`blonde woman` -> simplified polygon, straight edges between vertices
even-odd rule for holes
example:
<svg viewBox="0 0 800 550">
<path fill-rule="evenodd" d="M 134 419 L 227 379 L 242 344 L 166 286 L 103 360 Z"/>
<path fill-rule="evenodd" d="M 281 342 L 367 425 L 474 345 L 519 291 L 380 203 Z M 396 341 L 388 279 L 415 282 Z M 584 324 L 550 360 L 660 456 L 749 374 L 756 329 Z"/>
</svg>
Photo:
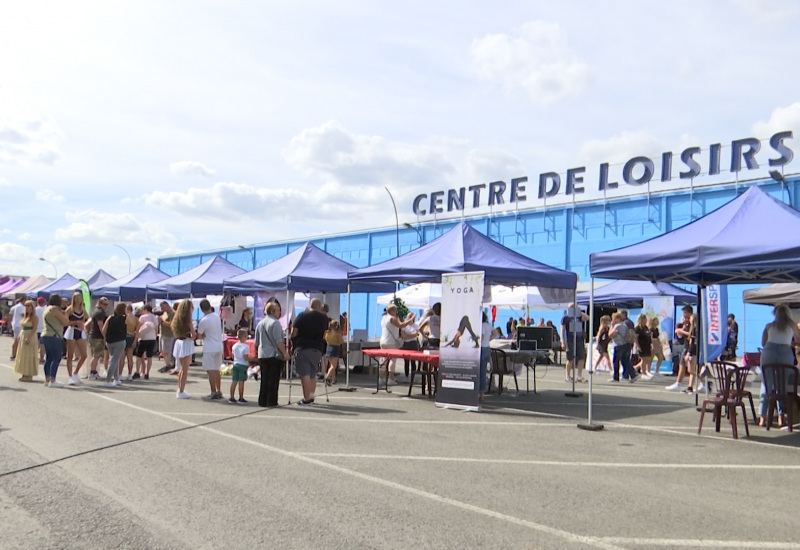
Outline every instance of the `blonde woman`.
<svg viewBox="0 0 800 550">
<path fill-rule="evenodd" d="M 649 325 L 652 341 L 652 351 L 653 357 L 658 359 L 656 365 L 653 375 L 659 375 L 661 365 L 665 358 L 663 351 L 663 345 L 660 339 L 660 332 L 659 328 L 660 324 L 658 317 L 654 317 L 649 320 Z"/>
<path fill-rule="evenodd" d="M 33 301 L 29 300 L 24 303 L 24 311 L 21 323 L 21 332 L 14 364 L 14 372 L 21 375 L 20 381 L 25 382 L 31 382 L 33 377 L 38 375 L 38 341 L 37 337 L 38 325 L 38 317 L 35 310 L 35 305 Z"/>
<path fill-rule="evenodd" d="M 599 366 L 604 363 L 609 370 L 611 370 L 611 361 L 608 350 L 608 347 L 610 340 L 609 334 L 611 326 L 611 317 L 608 315 L 603 315 L 600 319 L 600 326 L 596 338 L 596 342 L 598 353 L 598 360 L 594 366 L 594 370 L 597 371 Z"/>
<path fill-rule="evenodd" d="M 124 364 L 127 360 L 128 371 L 127 378 L 128 381 L 139 378 L 138 373 L 134 374 L 134 366 L 133 355 L 136 344 L 139 325 L 138 318 L 134 313 L 132 305 L 128 304 L 126 307 L 125 318 L 126 332 L 126 347 L 119 368 L 120 377 L 122 374 Z"/>
<path fill-rule="evenodd" d="M 171 324 L 172 331 L 175 339 L 172 355 L 180 369 L 178 376 L 178 387 L 176 395 L 177 399 L 187 399 L 191 398 L 191 394 L 185 391 L 191 359 L 194 352 L 194 341 L 196 334 L 192 321 L 193 305 L 190 299 L 180 301 Z"/>
<path fill-rule="evenodd" d="M 61 297 L 56 294 L 52 294 L 49 299 L 49 305 L 45 310 L 43 315 L 44 325 L 41 334 L 41 342 L 45 350 L 45 358 L 44 367 L 46 387 L 55 388 L 64 387 L 56 379 L 58 367 L 63 354 L 63 338 L 64 328 L 69 325 L 69 319 L 61 308 Z"/>
<path fill-rule="evenodd" d="M 634 330 L 636 334 L 636 343 L 639 357 L 641 361 L 640 364 L 641 375 L 645 380 L 649 380 L 653 378 L 650 368 L 652 361 L 652 339 L 647 317 L 643 312 L 637 318 Z"/>
<path fill-rule="evenodd" d="M 88 356 L 86 335 L 83 329 L 87 319 L 86 311 L 82 293 L 77 291 L 73 293 L 70 304 L 67 308 L 66 313 L 70 325 L 67 329 L 64 335 L 67 346 L 66 364 L 69 377 L 68 385 L 81 384 L 80 371 Z M 77 357 L 77 364 L 73 370 L 73 360 Z"/>
<path fill-rule="evenodd" d="M 767 324 L 763 330 L 761 343 L 763 347 L 761 358 L 761 365 L 776 364 L 792 365 L 794 361 L 794 355 L 791 341 L 800 342 L 800 330 L 792 318 L 788 305 L 782 304 L 775 307 L 773 321 Z M 771 390 L 767 385 L 768 381 L 765 377 L 762 381 L 758 415 L 758 426 L 765 426 L 767 422 L 766 416 L 768 403 L 767 396 Z M 779 426 L 783 427 L 785 423 L 783 404 L 779 402 L 778 421 Z"/>
</svg>

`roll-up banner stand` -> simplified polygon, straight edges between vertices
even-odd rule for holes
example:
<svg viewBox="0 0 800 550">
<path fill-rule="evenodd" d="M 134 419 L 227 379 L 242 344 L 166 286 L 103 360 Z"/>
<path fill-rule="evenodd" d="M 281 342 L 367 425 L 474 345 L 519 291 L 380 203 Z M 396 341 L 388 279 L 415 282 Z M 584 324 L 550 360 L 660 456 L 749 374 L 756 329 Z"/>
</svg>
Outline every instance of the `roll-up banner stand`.
<svg viewBox="0 0 800 550">
<path fill-rule="evenodd" d="M 442 300 L 440 359 L 436 403 L 438 407 L 472 410 L 480 410 L 479 399 L 480 386 L 479 382 L 480 340 L 482 321 L 482 305 L 484 289 L 484 272 L 468 272 L 442 275 Z"/>
</svg>

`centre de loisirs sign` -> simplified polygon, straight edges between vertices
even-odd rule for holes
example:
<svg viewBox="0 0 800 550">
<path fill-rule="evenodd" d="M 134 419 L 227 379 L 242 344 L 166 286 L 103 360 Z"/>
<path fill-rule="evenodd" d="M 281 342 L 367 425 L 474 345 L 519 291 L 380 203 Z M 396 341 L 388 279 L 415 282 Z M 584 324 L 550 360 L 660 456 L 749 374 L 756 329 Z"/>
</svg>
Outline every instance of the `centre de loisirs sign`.
<svg viewBox="0 0 800 550">
<path fill-rule="evenodd" d="M 783 131 L 775 134 L 767 140 L 773 155 L 765 159 L 761 140 L 752 137 L 731 141 L 729 155 L 725 159 L 727 165 L 723 165 L 723 147 L 721 143 L 711 144 L 705 152 L 698 146 L 687 147 L 677 157 L 670 151 L 662 153 L 656 161 L 646 156 L 634 156 L 622 165 L 621 173 L 610 174 L 610 163 L 601 163 L 597 172 L 597 191 L 605 195 L 606 191 L 620 188 L 620 181 L 631 188 L 641 188 L 655 181 L 668 182 L 675 180 L 673 172 L 678 171 L 676 179 L 692 181 L 704 172 L 708 176 L 719 175 L 723 170 L 723 166 L 736 175 L 743 170 L 756 170 L 762 168 L 758 158 L 772 168 L 786 166 L 793 160 L 794 152 L 784 142 L 793 138 L 793 131 Z M 538 175 L 538 187 L 529 190 L 529 178 L 524 176 L 503 181 L 476 184 L 471 186 L 419 194 L 413 199 L 412 212 L 418 216 L 511 204 L 520 205 L 528 200 L 529 194 L 533 191 L 538 199 L 546 201 L 560 196 L 573 198 L 587 192 L 586 166 L 568 169 L 564 178 L 558 172 L 545 172 Z"/>
</svg>

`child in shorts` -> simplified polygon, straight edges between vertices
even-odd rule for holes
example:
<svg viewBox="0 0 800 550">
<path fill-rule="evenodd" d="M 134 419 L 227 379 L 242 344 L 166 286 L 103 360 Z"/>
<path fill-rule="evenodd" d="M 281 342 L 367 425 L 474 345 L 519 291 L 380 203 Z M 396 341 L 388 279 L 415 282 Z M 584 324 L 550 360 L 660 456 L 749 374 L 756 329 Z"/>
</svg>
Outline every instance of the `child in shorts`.
<svg viewBox="0 0 800 550">
<path fill-rule="evenodd" d="M 234 359 L 234 363 L 232 369 L 232 382 L 228 402 L 234 404 L 238 402 L 243 404 L 248 402 L 244 398 L 244 385 L 247 378 L 248 365 L 251 359 L 250 355 L 250 346 L 246 343 L 248 336 L 248 331 L 245 329 L 238 329 L 237 334 L 238 342 L 232 348 L 232 352 Z M 235 392 L 238 384 L 239 401 L 235 400 Z"/>
</svg>

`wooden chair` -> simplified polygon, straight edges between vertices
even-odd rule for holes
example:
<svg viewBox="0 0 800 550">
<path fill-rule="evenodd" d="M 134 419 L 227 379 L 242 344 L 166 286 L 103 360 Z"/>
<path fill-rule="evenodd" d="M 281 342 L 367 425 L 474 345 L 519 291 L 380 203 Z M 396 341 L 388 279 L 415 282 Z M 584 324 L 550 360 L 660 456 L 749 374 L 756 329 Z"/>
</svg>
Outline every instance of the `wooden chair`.
<svg viewBox="0 0 800 550">
<path fill-rule="evenodd" d="M 498 375 L 498 394 L 502 394 L 503 388 L 503 377 L 506 375 L 512 374 L 517 392 L 519 392 L 519 388 L 516 373 L 513 367 L 513 363 L 509 359 L 507 355 L 503 350 L 491 348 L 491 368 L 488 392 L 490 393 L 492 388 L 492 383 L 494 379 L 494 375 Z"/>
<path fill-rule="evenodd" d="M 768 431 L 772 425 L 774 413 L 776 408 L 780 404 L 787 418 L 788 430 L 792 432 L 794 421 L 794 404 L 800 405 L 800 396 L 798 396 L 798 380 L 800 373 L 797 367 L 789 365 L 771 364 L 762 366 L 763 381 L 766 386 L 768 405 L 766 427 Z"/>
<path fill-rule="evenodd" d="M 428 398 L 433 397 L 437 394 L 436 379 L 437 372 L 435 367 L 429 363 L 417 362 L 413 362 L 410 370 L 411 374 L 409 383 L 408 396 L 409 398 L 411 395 L 415 377 L 418 372 L 421 380 L 421 387 L 422 395 L 426 395 L 426 383 L 428 390 Z"/>
<path fill-rule="evenodd" d="M 733 438 L 738 440 L 738 434 L 736 414 L 737 408 L 741 408 L 746 433 L 749 438 L 749 430 L 744 402 L 744 390 L 749 372 L 749 368 L 739 366 L 721 361 L 714 361 L 708 366 L 716 380 L 718 389 L 717 393 L 713 398 L 705 399 L 702 404 L 698 433 L 700 435 L 703 425 L 705 412 L 712 412 L 715 423 L 715 429 L 719 433 L 723 406 L 726 410 L 726 415 L 731 423 Z"/>
</svg>

